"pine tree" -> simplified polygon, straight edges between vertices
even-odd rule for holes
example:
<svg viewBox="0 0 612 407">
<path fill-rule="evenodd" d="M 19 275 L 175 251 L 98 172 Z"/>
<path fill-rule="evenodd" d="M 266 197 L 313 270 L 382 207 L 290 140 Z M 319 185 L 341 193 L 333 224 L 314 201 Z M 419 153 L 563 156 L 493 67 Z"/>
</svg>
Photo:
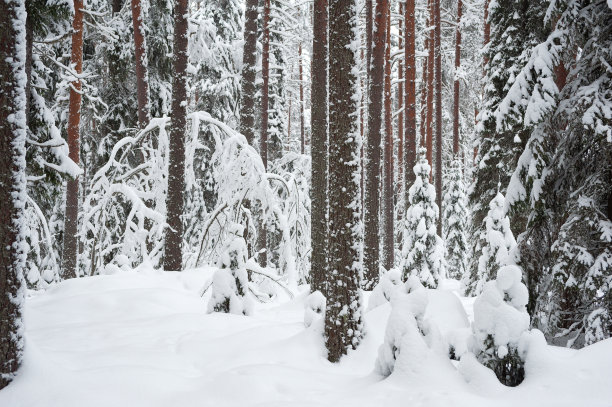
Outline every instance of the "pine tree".
<svg viewBox="0 0 612 407">
<path fill-rule="evenodd" d="M 142 0 L 132 0 L 131 3 L 133 28 L 134 32 L 135 63 L 137 83 L 138 115 L 138 124 L 141 129 L 147 125 L 151 118 L 150 113 L 149 90 L 148 60 L 146 53 L 147 48 L 145 34 L 143 25 L 145 17 L 142 5 Z"/>
<path fill-rule="evenodd" d="M 316 0 L 314 5 L 313 28 L 313 36 L 311 80 L 311 130 L 312 134 L 311 149 L 312 168 L 311 193 L 312 198 L 311 231 L 312 251 L 310 275 L 312 292 L 320 291 L 325 295 L 324 283 L 328 269 L 327 262 L 327 249 L 328 177 L 328 55 L 327 31 L 328 19 L 328 0 Z"/>
<path fill-rule="evenodd" d="M 448 274 L 450 278 L 461 280 L 465 274 L 467 270 L 468 244 L 466 235 L 468 214 L 467 207 L 467 196 L 463 176 L 463 171 L 460 159 L 455 159 L 452 163 L 449 177 L 447 191 L 444 197 L 444 238 L 447 254 Z"/>
<path fill-rule="evenodd" d="M 330 0 L 329 5 L 329 155 L 329 190 L 334 192 L 329 196 L 329 269 L 326 278 L 327 290 L 327 307 L 325 315 L 325 334 L 328 359 L 335 363 L 351 348 L 356 348 L 363 335 L 359 287 L 359 240 L 361 233 L 360 228 L 359 175 L 359 130 L 357 126 L 358 110 L 357 99 L 354 95 L 357 85 L 354 67 L 357 59 L 357 50 L 353 48 L 356 43 L 357 12 L 356 1 L 351 1 L 347 7 L 346 0 Z"/>
<path fill-rule="evenodd" d="M 421 148 L 419 152 L 419 160 L 413 169 L 416 176 L 414 184 L 409 188 L 410 200 L 410 206 L 406 212 L 406 218 L 404 224 L 402 258 L 403 280 L 405 281 L 411 276 L 416 276 L 425 287 L 436 288 L 441 280 L 445 275 L 444 244 L 441 238 L 436 234 L 437 222 L 439 212 L 435 200 L 435 189 L 429 182 L 431 168 L 427 162 L 425 149 Z"/>
<path fill-rule="evenodd" d="M 363 256 L 364 278 L 363 284 L 365 289 L 370 290 L 375 286 L 378 280 L 380 261 L 379 245 L 380 241 L 379 219 L 380 201 L 380 172 L 383 107 L 384 73 L 386 26 L 388 8 L 388 0 L 376 0 L 376 6 L 374 20 L 375 27 L 372 47 L 371 68 L 369 77 L 368 131 L 366 149 L 366 160 L 364 201 L 364 252 Z"/>
<path fill-rule="evenodd" d="M 77 237 L 79 206 L 79 181 L 76 177 L 67 181 L 66 194 L 65 219 L 62 265 L 62 278 L 72 278 L 77 276 L 77 267 L 78 245 Z M 79 130 L 81 117 L 81 80 L 76 76 L 71 83 L 68 124 L 68 135 L 69 157 L 75 163 L 79 164 L 80 149 Z M 84 6 L 82 0 L 76 0 L 74 6 L 71 63 L 74 67 L 74 72 L 78 75 L 82 73 L 83 57 L 83 10 Z"/>
<path fill-rule="evenodd" d="M 257 39 L 258 0 L 247 0 L 245 12 L 244 35 L 243 62 L 241 86 L 241 92 L 240 131 L 246 137 L 249 144 L 253 145 L 255 130 L 255 96 L 256 90 L 255 81 L 256 77 Z"/>
<path fill-rule="evenodd" d="M 188 21 L 188 0 L 176 0 L 174 10 L 174 58 L 173 65 L 174 79 L 172 89 L 172 124 L 170 136 L 169 151 L 168 189 L 166 201 L 167 215 L 167 222 L 168 226 L 166 230 L 164 257 L 164 270 L 182 271 L 183 210 L 184 206 L 185 178 L 185 156 L 187 85 L 188 39 L 187 35 Z"/>
<path fill-rule="evenodd" d="M 3 79 L 0 85 L 0 148 L 2 152 L 0 161 L 0 246 L 0 390 L 7 386 L 13 379 L 22 362 L 24 328 L 22 320 L 22 310 L 25 299 L 24 269 L 26 258 L 25 230 L 23 210 L 26 198 L 25 155 L 26 127 L 26 84 L 27 78 L 25 70 L 26 48 L 26 13 L 23 1 L 4 1 L 0 6 L 0 24 L 3 28 L 0 33 L 1 46 L 0 51 L 0 73 Z"/>
<path fill-rule="evenodd" d="M 385 65 L 384 90 L 384 128 L 382 178 L 381 216 L 382 218 L 382 248 L 381 265 L 388 270 L 392 268 L 394 264 L 394 253 L 395 249 L 394 240 L 394 225 L 395 221 L 394 214 L 394 133 L 393 135 L 391 80 L 392 71 L 391 50 L 391 28 L 390 7 L 387 11 Z"/>
</svg>

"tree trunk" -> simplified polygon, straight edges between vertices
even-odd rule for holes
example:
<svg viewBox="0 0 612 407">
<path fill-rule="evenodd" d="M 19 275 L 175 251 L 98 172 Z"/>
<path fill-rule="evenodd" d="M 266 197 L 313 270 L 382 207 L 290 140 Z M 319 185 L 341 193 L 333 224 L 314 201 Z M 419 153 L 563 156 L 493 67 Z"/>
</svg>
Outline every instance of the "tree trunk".
<svg viewBox="0 0 612 407">
<path fill-rule="evenodd" d="M 489 4 L 490 0 L 485 0 L 484 7 L 484 42 L 483 46 L 487 46 L 490 41 L 490 24 L 488 21 Z M 484 62 L 483 67 L 488 63 L 488 59 L 485 52 L 484 57 Z"/>
<path fill-rule="evenodd" d="M 355 30 L 357 23 L 356 9 L 354 1 L 342 0 L 331 0 L 329 10 L 329 168 L 329 190 L 334 192 L 329 197 L 329 273 L 327 273 L 327 306 L 325 314 L 325 337 L 329 360 L 336 363 L 349 348 L 355 348 L 363 335 L 359 289 L 359 248 L 360 230 L 358 174 L 359 170 L 358 151 L 358 125 L 357 118 L 358 100 L 354 98 L 357 87 L 357 78 L 354 71 L 356 56 L 351 46 L 355 40 Z"/>
<path fill-rule="evenodd" d="M 373 5 L 372 0 L 365 0 L 365 5 L 366 13 L 365 11 L 366 27 L 366 64 L 367 82 L 369 84 L 371 71 L 372 58 L 373 36 L 373 13 L 372 15 Z M 369 86 L 368 84 L 368 91 L 369 93 Z M 366 99 L 370 99 L 367 96 Z"/>
<path fill-rule="evenodd" d="M 439 214 L 438 218 L 437 231 L 438 236 L 442 236 L 442 146 L 442 80 L 441 57 L 441 29 L 440 6 L 440 0 L 433 0 L 435 13 L 434 22 L 435 26 L 434 35 L 435 39 L 434 43 L 435 53 L 435 81 L 436 129 L 436 172 L 435 176 L 436 180 L 436 202 L 438 206 Z"/>
<path fill-rule="evenodd" d="M 300 114 L 300 130 L 301 150 L 301 154 L 305 154 L 305 148 L 306 142 L 305 137 L 304 114 L 304 99 L 303 84 L 302 47 L 301 42 L 298 49 L 299 53 L 299 92 Z"/>
<path fill-rule="evenodd" d="M 0 65 L 0 148 L 0 205 L 0 390 L 8 385 L 21 365 L 24 343 L 23 334 L 22 309 L 25 299 L 25 285 L 24 278 L 26 254 L 25 249 L 25 236 L 23 208 L 25 204 L 26 190 L 25 157 L 26 121 L 26 97 L 25 88 L 26 82 L 25 61 L 26 57 L 25 30 L 26 13 L 23 1 L 2 1 L 0 5 Z"/>
<path fill-rule="evenodd" d="M 270 32 L 269 28 L 270 14 L 270 0 L 264 0 L 262 38 L 262 66 L 261 70 L 262 76 L 261 118 L 261 130 L 259 143 L 260 151 L 260 155 L 266 171 L 268 167 L 268 121 L 269 99 L 269 64 L 270 42 Z M 265 223 L 265 214 L 262 209 L 258 227 L 258 234 L 256 246 L 258 253 L 258 263 L 263 267 L 267 267 L 267 233 Z"/>
<path fill-rule="evenodd" d="M 255 101 L 256 87 L 255 83 L 256 77 L 257 28 L 258 8 L 258 0 L 246 0 L 244 37 L 243 60 L 241 91 L 242 100 L 240 112 L 240 132 L 246 137 L 248 144 L 253 145 L 254 139 L 255 113 Z"/>
<path fill-rule="evenodd" d="M 311 242 L 312 250 L 310 275 L 311 279 L 311 291 L 320 291 L 327 296 L 324 285 L 327 276 L 328 264 L 328 246 L 327 242 L 328 230 L 327 225 L 328 203 L 328 74 L 328 31 L 328 0 L 315 0 L 314 8 L 312 62 L 311 67 L 311 155 L 312 165 L 311 214 Z"/>
<path fill-rule="evenodd" d="M 433 0 L 428 0 L 429 15 L 427 25 L 428 29 L 427 44 L 428 53 L 427 62 L 427 99 L 426 122 L 426 137 L 427 159 L 429 164 L 433 169 L 433 110 L 434 88 L 434 32 L 430 29 L 432 24 L 434 24 L 434 9 Z"/>
<path fill-rule="evenodd" d="M 369 84 L 368 125 L 368 130 L 366 156 L 366 171 L 364 217 L 364 252 L 363 256 L 364 274 L 363 288 L 370 291 L 377 283 L 379 274 L 380 256 L 379 252 L 380 232 L 379 228 L 380 174 L 382 115 L 382 108 L 384 84 L 386 23 L 388 8 L 388 0 L 376 0 L 375 21 L 376 27 L 373 40 L 372 59 Z"/>
<path fill-rule="evenodd" d="M 73 278 L 77 276 L 77 262 L 78 248 L 77 227 L 79 208 L 79 179 L 68 179 L 66 193 L 65 222 L 64 230 L 62 279 Z M 79 133 L 81 102 L 81 81 L 77 77 L 71 83 L 68 118 L 67 134 L 69 150 L 69 157 L 74 163 L 79 164 L 79 154 L 80 146 Z M 77 74 L 82 74 L 83 46 L 83 0 L 74 0 L 74 7 L 71 64 Z"/>
<path fill-rule="evenodd" d="M 406 29 L 405 32 L 405 101 L 405 142 L 406 146 L 405 151 L 405 182 L 404 186 L 405 200 L 405 207 L 407 210 L 409 203 L 409 195 L 408 190 L 415 180 L 415 175 L 412 169 L 416 163 L 416 65 L 415 42 L 415 0 L 407 0 L 405 4 L 404 16 Z M 424 110 L 426 92 L 422 89 L 421 106 Z M 427 71 L 424 63 L 423 76 L 424 78 L 422 86 L 427 82 L 425 80 Z M 422 120 L 421 126 L 422 128 L 422 139 L 424 140 L 425 133 Z"/>
<path fill-rule="evenodd" d="M 390 32 L 390 4 L 388 4 L 387 17 L 385 63 L 384 94 L 384 107 L 385 129 L 383 170 L 383 188 L 382 207 L 383 229 L 383 243 L 382 264 L 384 268 L 388 270 L 393 267 L 394 259 L 394 204 L 393 200 L 394 194 L 394 160 L 392 114 L 391 87 L 391 62 L 390 53 L 391 49 Z"/>
<path fill-rule="evenodd" d="M 455 158 L 458 157 L 459 151 L 459 96 L 460 86 L 458 73 L 461 63 L 460 59 L 461 57 L 461 28 L 462 6 L 462 0 L 458 0 L 457 7 L 457 20 L 455 52 L 455 67 L 454 90 L 453 119 L 453 151 Z"/>
<path fill-rule="evenodd" d="M 174 77 L 172 89 L 172 119 L 169 148 L 169 164 L 168 191 L 166 202 L 168 227 L 166 231 L 165 241 L 164 270 L 180 271 L 182 267 L 182 253 L 183 223 L 181 218 L 183 214 L 185 183 L 185 144 L 186 124 L 187 86 L 188 39 L 187 35 L 188 21 L 188 0 L 175 0 L 174 11 L 174 54 L 173 63 Z"/>
<path fill-rule="evenodd" d="M 398 63 L 398 85 L 397 89 L 398 109 L 399 111 L 397 123 L 398 146 L 397 161 L 397 202 L 400 202 L 399 195 L 402 192 L 404 183 L 404 164 L 403 166 L 404 158 L 404 104 L 404 62 L 400 59 Z M 398 21 L 398 31 L 399 35 L 398 48 L 401 50 L 404 46 L 404 42 L 403 38 L 405 34 L 401 17 Z M 399 11 L 398 12 L 400 16 L 403 16 L 404 8 L 404 3 L 398 2 Z M 398 215 L 400 220 L 404 208 L 398 208 Z"/>
<path fill-rule="evenodd" d="M 132 10 L 132 17 L 134 33 L 135 57 L 135 67 L 137 83 L 138 117 L 139 129 L 145 128 L 151 119 L 150 114 L 149 91 L 146 49 L 146 42 L 143 24 L 144 17 L 141 5 L 141 0 L 131 0 Z"/>
</svg>

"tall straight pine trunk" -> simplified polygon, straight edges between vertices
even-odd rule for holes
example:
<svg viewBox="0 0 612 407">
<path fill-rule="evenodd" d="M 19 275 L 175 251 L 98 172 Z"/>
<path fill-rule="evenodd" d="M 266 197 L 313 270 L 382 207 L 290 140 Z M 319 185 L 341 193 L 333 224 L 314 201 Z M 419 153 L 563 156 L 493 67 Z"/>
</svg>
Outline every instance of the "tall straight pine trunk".
<svg viewBox="0 0 612 407">
<path fill-rule="evenodd" d="M 461 29 L 462 7 L 462 0 L 458 0 L 457 7 L 457 22 L 455 46 L 455 70 L 453 103 L 453 153 L 456 159 L 459 154 L 459 111 L 460 85 L 458 73 L 461 63 Z"/>
<path fill-rule="evenodd" d="M 416 74 L 415 35 L 415 0 L 407 0 L 405 4 L 404 16 L 405 24 L 405 45 L 404 49 L 405 69 L 405 141 L 405 181 L 404 188 L 406 209 L 409 204 L 409 195 L 408 190 L 415 180 L 415 175 L 412 169 L 416 163 Z M 421 108 L 425 107 L 423 102 L 427 93 L 422 89 Z M 422 121 L 422 139 L 424 139 L 424 127 Z M 424 78 L 428 70 L 423 69 Z M 427 82 L 423 81 L 422 86 Z"/>
<path fill-rule="evenodd" d="M 149 85 L 146 42 L 143 24 L 144 16 L 141 4 L 141 0 L 131 0 L 132 12 L 132 18 L 134 33 L 135 57 L 135 67 L 137 83 L 138 117 L 138 124 L 140 129 L 144 129 L 150 120 Z"/>
<path fill-rule="evenodd" d="M 354 97 L 357 87 L 357 79 L 355 72 L 357 50 L 353 49 L 356 38 L 357 14 L 355 0 L 329 0 L 329 172 L 329 190 L 333 192 L 329 196 L 329 271 L 326 275 L 327 288 L 327 306 L 325 314 L 325 339 L 329 361 L 336 362 L 351 348 L 355 349 L 363 336 L 359 288 L 359 253 L 360 225 L 358 172 L 359 174 L 358 111 L 358 99 Z"/>
<path fill-rule="evenodd" d="M 299 93 L 300 115 L 300 130 L 301 150 L 301 154 L 305 154 L 305 147 L 306 143 L 305 136 L 304 113 L 304 100 L 303 77 L 302 45 L 300 41 L 298 50 L 299 54 L 298 62 L 299 84 Z"/>
<path fill-rule="evenodd" d="M 269 71 L 270 37 L 269 23 L 270 21 L 270 8 L 271 10 L 270 0 L 264 0 L 262 36 L 262 65 L 261 69 L 262 77 L 262 86 L 261 109 L 260 113 L 261 117 L 261 128 L 259 144 L 260 144 L 260 155 L 266 171 L 268 167 L 268 130 L 269 88 Z M 265 223 L 265 214 L 262 209 L 258 222 L 258 231 L 256 247 L 259 253 L 258 257 L 258 261 L 261 266 L 267 267 L 267 233 Z"/>
<path fill-rule="evenodd" d="M 172 90 L 172 119 L 169 148 L 169 159 L 168 192 L 166 200 L 167 216 L 167 222 L 168 226 L 166 230 L 164 260 L 164 269 L 178 271 L 182 269 L 182 251 L 183 225 L 182 218 L 184 203 L 185 179 L 185 141 L 186 127 L 187 83 L 188 39 L 187 35 L 188 21 L 188 0 L 175 0 L 174 11 L 174 51 L 173 66 L 174 76 Z"/>
<path fill-rule="evenodd" d="M 327 221 L 328 205 L 328 52 L 327 31 L 328 23 L 328 0 L 314 0 L 313 39 L 311 73 L 311 148 L 312 170 L 311 207 L 311 239 L 312 245 L 311 268 L 311 291 L 320 291 L 326 296 L 324 284 L 327 277 L 328 263 L 327 265 L 328 235 Z"/>
<path fill-rule="evenodd" d="M 388 4 L 389 8 L 387 11 L 386 38 L 385 65 L 384 92 L 384 114 L 385 122 L 384 145 L 383 168 L 383 194 L 382 198 L 383 242 L 382 264 L 384 268 L 388 270 L 393 267 L 394 259 L 394 151 L 392 115 L 391 74 L 391 54 L 390 27 L 391 23 L 390 14 L 390 4 Z"/>
<path fill-rule="evenodd" d="M 62 266 L 61 276 L 65 279 L 77 277 L 78 240 L 77 233 L 79 206 L 79 178 L 68 180 L 66 191 L 65 223 L 64 230 Z M 80 144 L 79 130 L 81 114 L 81 93 L 82 85 L 80 79 L 75 78 L 71 83 L 68 118 L 67 135 L 70 159 L 78 165 Z M 76 74 L 82 74 L 83 50 L 83 0 L 75 0 L 73 22 L 71 64 Z"/>
<path fill-rule="evenodd" d="M 244 37 L 243 58 L 243 63 L 241 83 L 241 97 L 240 122 L 240 132 L 246 137 L 248 144 L 253 145 L 254 139 L 255 114 L 256 74 L 257 69 L 256 64 L 257 38 L 258 0 L 246 0 Z"/>
<path fill-rule="evenodd" d="M 435 177 L 436 199 L 439 213 L 438 215 L 437 232 L 438 236 L 442 236 L 442 150 L 443 146 L 442 139 L 442 80 L 441 57 L 441 28 L 440 5 L 440 0 L 433 0 L 434 4 L 434 22 L 435 26 L 434 35 L 435 67 L 435 94 L 436 130 L 436 172 Z"/>
<path fill-rule="evenodd" d="M 380 258 L 379 248 L 380 240 L 379 220 L 380 200 L 380 164 L 381 156 L 382 108 L 384 83 L 386 25 L 388 8 L 388 0 L 376 0 L 375 16 L 373 33 L 372 56 L 369 83 L 368 130 L 366 156 L 366 173 L 364 213 L 364 234 L 363 273 L 364 277 L 363 288 L 370 291 L 377 283 L 379 274 Z"/>
<path fill-rule="evenodd" d="M 7 386 L 13 379 L 21 364 L 24 343 L 23 334 L 22 310 L 25 299 L 25 284 L 24 280 L 25 252 L 24 208 L 26 196 L 25 153 L 26 127 L 26 81 L 25 62 L 26 56 L 25 9 L 23 1 L 9 0 L 0 2 L 0 62 L 0 152 L 0 236 L 0 390 Z"/>
<path fill-rule="evenodd" d="M 404 135 L 404 117 L 405 113 L 404 100 L 404 89 L 405 85 L 404 80 L 404 61 L 400 59 L 398 63 L 398 70 L 397 101 L 398 107 L 397 132 L 398 144 L 396 169 L 397 167 L 397 183 L 398 187 L 396 192 L 398 204 L 400 200 L 399 194 L 403 191 L 404 167 L 403 163 L 404 159 L 405 138 Z M 398 48 L 401 50 L 404 46 L 404 40 L 405 32 L 402 18 L 398 18 L 398 32 L 399 36 L 398 43 Z M 398 2 L 398 12 L 400 16 L 403 16 L 405 7 L 403 2 Z M 398 215 L 400 215 L 404 208 L 398 208 Z"/>
<path fill-rule="evenodd" d="M 428 54 L 427 59 L 427 91 L 426 114 L 426 139 L 427 159 L 429 164 L 433 169 L 433 120 L 434 78 L 434 32 L 431 28 L 432 24 L 434 24 L 434 0 L 428 0 L 429 16 L 427 22 L 428 32 L 426 41 Z"/>
</svg>

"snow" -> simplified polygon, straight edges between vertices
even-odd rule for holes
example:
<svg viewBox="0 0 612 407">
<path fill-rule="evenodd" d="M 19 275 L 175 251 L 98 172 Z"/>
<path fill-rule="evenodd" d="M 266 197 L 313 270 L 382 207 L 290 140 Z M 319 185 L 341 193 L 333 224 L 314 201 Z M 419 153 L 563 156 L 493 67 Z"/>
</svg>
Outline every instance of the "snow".
<svg viewBox="0 0 612 407">
<path fill-rule="evenodd" d="M 415 328 L 416 319 L 404 339 L 408 345 L 393 374 L 385 379 L 374 371 L 378 350 L 383 343 L 392 306 L 384 304 L 364 314 L 367 333 L 359 347 L 336 364 L 329 363 L 324 355 L 321 325 L 304 328 L 303 319 L 308 293 L 307 286 L 300 286 L 295 299 L 282 303 L 256 304 L 253 316 L 206 312 L 207 298 L 200 297 L 201 289 L 217 268 L 206 267 L 179 273 L 142 270 L 64 281 L 43 292 L 30 292 L 25 307 L 26 344 L 23 367 L 12 384 L 0 392 L 0 406 L 20 407 L 125 406 L 133 407 L 182 406 L 406 406 L 569 406 L 610 407 L 612 372 L 612 338 L 580 350 L 547 346 L 536 330 L 522 344 L 526 349 L 526 380 L 515 389 L 501 386 L 493 373 L 468 353 L 458 363 L 437 352 Z M 466 324 L 470 301 L 456 296 L 457 282 L 443 280 L 437 290 L 416 289 L 402 297 L 420 296 L 418 312 L 424 292 L 427 303 L 422 319 L 435 324 L 441 336 Z"/>
</svg>

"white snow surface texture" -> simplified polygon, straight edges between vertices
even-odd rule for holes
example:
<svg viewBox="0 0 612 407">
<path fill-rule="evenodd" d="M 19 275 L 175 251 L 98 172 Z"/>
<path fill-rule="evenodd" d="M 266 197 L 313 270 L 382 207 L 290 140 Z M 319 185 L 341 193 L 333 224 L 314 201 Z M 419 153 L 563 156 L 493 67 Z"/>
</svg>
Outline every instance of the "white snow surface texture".
<svg viewBox="0 0 612 407">
<path fill-rule="evenodd" d="M 444 357 L 413 329 L 404 341 L 401 360 L 391 375 L 385 378 L 375 371 L 377 356 L 383 341 L 392 305 L 385 302 L 365 313 L 366 336 L 362 344 L 336 365 L 326 361 L 322 338 L 322 322 L 304 327 L 304 309 L 308 292 L 305 286 L 293 301 L 288 299 L 267 305 L 257 304 L 252 316 L 213 313 L 207 314 L 207 297 L 201 298 L 198 292 L 216 269 L 207 268 L 177 273 L 167 273 L 150 271 L 130 272 L 65 281 L 45 292 L 30 292 L 25 307 L 26 346 L 23 366 L 14 382 L 0 393 L 0 407 L 87 407 L 288 406 L 471 406 L 582 406 L 597 407 L 612 406 L 612 338 L 578 351 L 548 346 L 541 342 L 530 347 L 526 363 L 526 379 L 518 388 L 507 388 L 499 384 L 492 372 L 482 366 L 468 353 L 459 364 Z M 447 280 L 427 298 L 423 318 L 432 327 L 437 323 L 441 337 L 470 322 L 465 318 L 472 315 L 473 299 L 452 300 L 458 288 L 456 282 Z"/>
</svg>

